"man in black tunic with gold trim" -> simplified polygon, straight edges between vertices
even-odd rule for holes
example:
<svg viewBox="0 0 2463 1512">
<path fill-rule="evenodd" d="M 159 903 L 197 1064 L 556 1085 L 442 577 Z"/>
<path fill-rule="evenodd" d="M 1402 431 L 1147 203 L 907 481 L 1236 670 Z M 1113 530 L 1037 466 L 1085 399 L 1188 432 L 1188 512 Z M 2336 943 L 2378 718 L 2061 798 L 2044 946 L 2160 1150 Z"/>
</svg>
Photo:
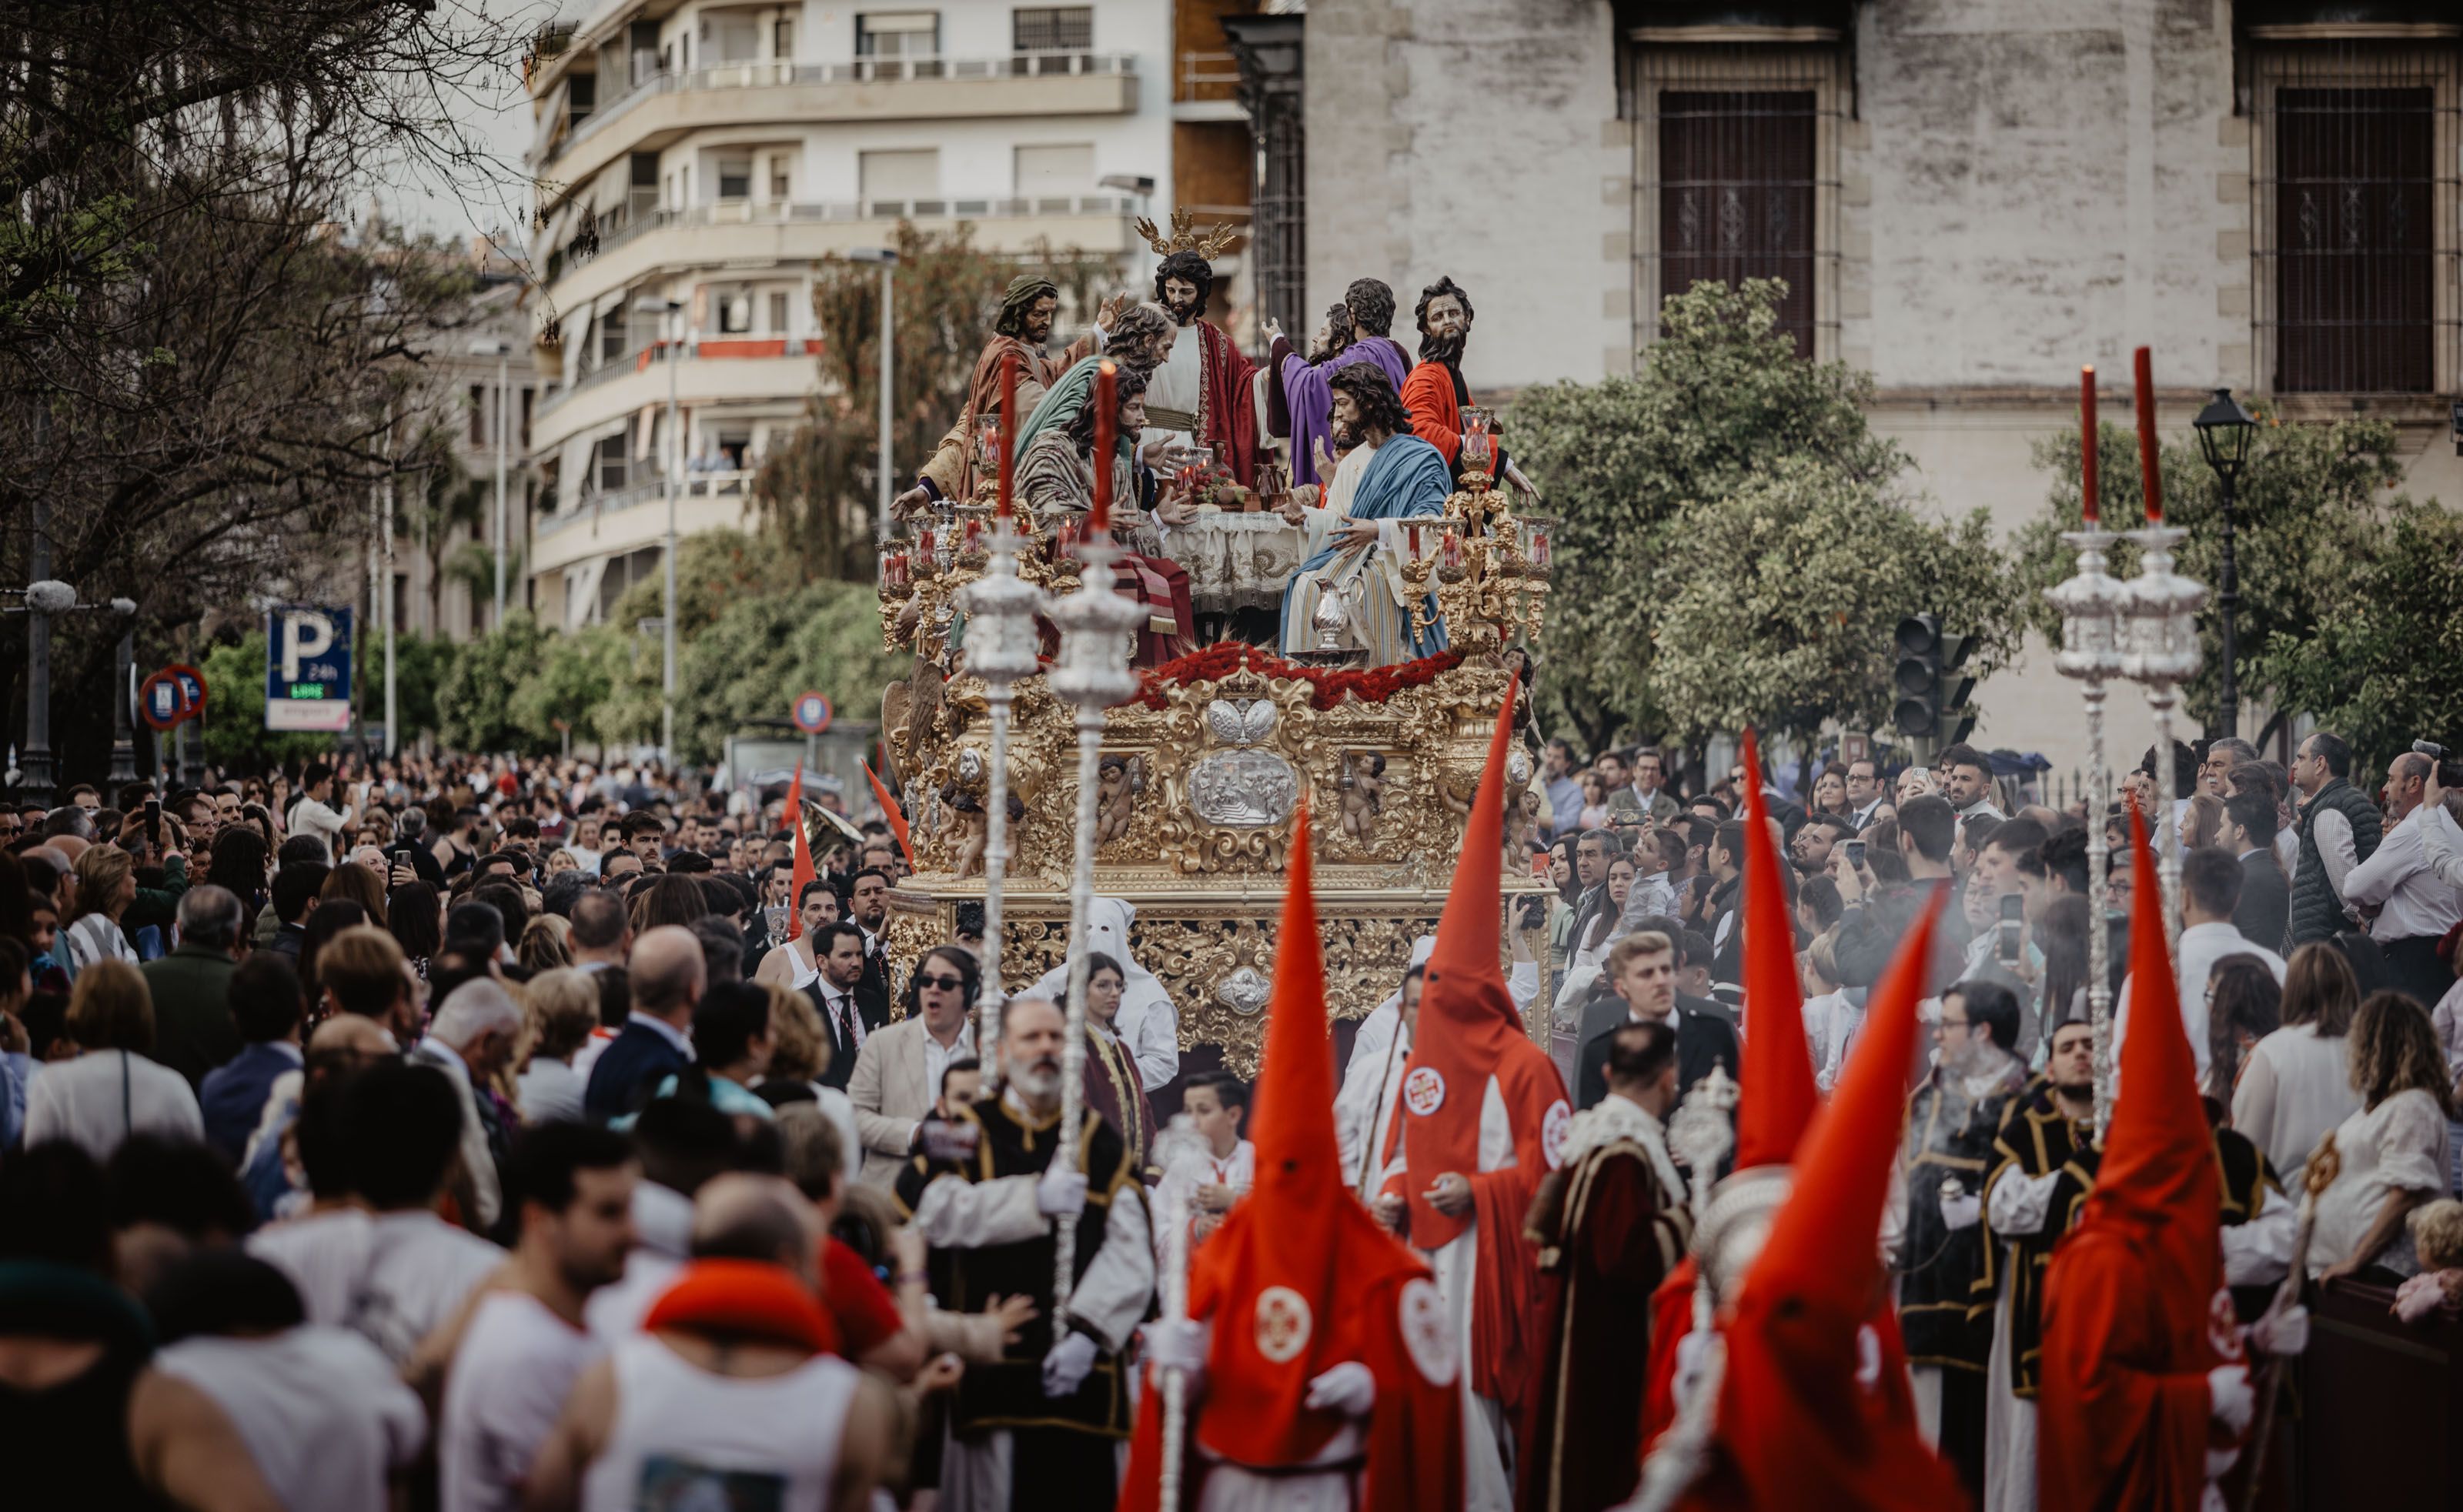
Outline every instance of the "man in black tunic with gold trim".
<svg viewBox="0 0 2463 1512">
<path fill-rule="evenodd" d="M 1089 1115 L 1069 1156 L 1057 1160 L 1063 1016 L 1047 999 L 1019 998 L 1004 1005 L 998 1047 L 1002 1091 L 961 1110 L 897 1178 L 895 1195 L 927 1244 L 930 1286 L 945 1310 L 980 1311 L 995 1297 L 1035 1297 L 1039 1310 L 996 1365 L 970 1365 L 955 1393 L 941 1477 L 941 1505 L 952 1512 L 1005 1512 L 1022 1506 L 1110 1506 L 1117 1490 L 1117 1452 L 1129 1432 L 1128 1376 L 1120 1357 L 1154 1296 L 1155 1262 L 1144 1195 L 1117 1130 Z M 1057 1222 L 1077 1222 L 1075 1285 L 1065 1311 L 1053 1307 Z"/>
</svg>

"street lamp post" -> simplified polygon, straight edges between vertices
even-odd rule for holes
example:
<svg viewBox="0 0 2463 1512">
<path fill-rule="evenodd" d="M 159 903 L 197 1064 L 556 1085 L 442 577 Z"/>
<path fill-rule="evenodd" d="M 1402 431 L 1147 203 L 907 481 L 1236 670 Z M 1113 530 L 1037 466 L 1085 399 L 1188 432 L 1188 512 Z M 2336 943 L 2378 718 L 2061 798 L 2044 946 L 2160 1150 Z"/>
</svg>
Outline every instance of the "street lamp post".
<svg viewBox="0 0 2463 1512">
<path fill-rule="evenodd" d="M 900 258 L 897 249 L 860 248 L 848 252 L 852 262 L 879 264 L 882 271 L 881 311 L 879 336 L 879 429 L 877 465 L 876 545 L 885 550 L 890 536 L 891 502 L 894 494 L 892 428 L 894 410 L 894 274 Z"/>
<path fill-rule="evenodd" d="M 2238 602 L 2235 552 L 2235 512 L 2237 482 L 2244 468 L 2256 424 L 2256 420 L 2233 396 L 2229 388 L 2220 387 L 2193 421 L 2204 456 L 2218 480 L 2222 518 L 2221 559 L 2216 601 L 2220 616 L 2221 659 L 2217 734 L 2236 738 L 2238 708 L 2236 675 L 2236 614 Z"/>
<path fill-rule="evenodd" d="M 666 518 L 664 560 L 663 679 L 661 760 L 671 771 L 674 764 L 674 712 L 676 686 L 677 549 L 677 475 L 683 461 L 683 439 L 679 432 L 678 376 L 681 343 L 680 334 L 667 356 L 669 377 L 666 425 L 671 455 L 663 469 Z M 634 311 L 665 316 L 680 316 L 685 307 L 681 301 L 647 297 L 635 300 Z"/>
</svg>

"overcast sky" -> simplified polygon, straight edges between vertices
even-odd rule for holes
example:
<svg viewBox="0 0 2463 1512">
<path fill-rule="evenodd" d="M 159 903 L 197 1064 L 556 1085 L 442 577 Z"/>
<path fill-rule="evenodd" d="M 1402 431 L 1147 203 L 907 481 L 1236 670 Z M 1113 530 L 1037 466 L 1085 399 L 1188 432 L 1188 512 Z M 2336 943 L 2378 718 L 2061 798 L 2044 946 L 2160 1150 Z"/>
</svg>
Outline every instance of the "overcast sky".
<svg viewBox="0 0 2463 1512">
<path fill-rule="evenodd" d="M 505 54 L 469 70 L 466 77 L 421 94 L 445 119 L 469 156 L 449 168 L 409 161 L 389 162 L 375 169 L 366 196 L 351 209 L 355 219 L 373 210 L 391 222 L 462 245 L 474 236 L 507 237 L 517 254 L 524 243 L 532 196 L 522 160 L 534 130 L 520 71 L 527 41 L 539 26 L 562 12 L 569 20 L 590 8 L 581 0 L 447 0 L 438 12 L 445 26 L 457 27 L 462 35 L 513 39 L 499 50 Z"/>
</svg>

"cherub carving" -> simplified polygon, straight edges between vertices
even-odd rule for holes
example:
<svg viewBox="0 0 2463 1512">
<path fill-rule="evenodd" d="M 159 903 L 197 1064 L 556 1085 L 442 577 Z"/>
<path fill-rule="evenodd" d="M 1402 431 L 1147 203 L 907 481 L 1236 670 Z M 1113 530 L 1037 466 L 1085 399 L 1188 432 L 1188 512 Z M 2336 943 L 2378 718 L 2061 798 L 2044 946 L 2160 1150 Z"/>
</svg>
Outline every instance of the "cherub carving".
<svg viewBox="0 0 2463 1512">
<path fill-rule="evenodd" d="M 982 792 L 970 790 L 958 782 L 951 782 L 940 788 L 940 799 L 957 828 L 958 837 L 953 855 L 952 874 L 957 880 L 966 880 L 983 874 L 988 842 L 988 816 Z M 1014 831 L 1025 813 L 1025 805 L 1014 792 L 1008 795 L 1009 819 Z"/>
<path fill-rule="evenodd" d="M 1346 752 L 1340 780 L 1340 824 L 1343 833 L 1364 849 L 1373 845 L 1375 824 L 1382 811 L 1382 796 L 1385 786 L 1386 757 L 1380 751 Z"/>
<path fill-rule="evenodd" d="M 1099 849 L 1124 837 L 1134 817 L 1136 803 L 1146 788 L 1144 758 L 1139 754 L 1130 756 L 1105 755 L 1101 759 L 1100 767 L 1096 842 Z"/>
<path fill-rule="evenodd" d="M 1509 796 L 1504 814 L 1504 852 L 1509 867 L 1527 869 L 1531 844 L 1536 833 L 1540 796 L 1537 789 L 1527 787 Z"/>
</svg>

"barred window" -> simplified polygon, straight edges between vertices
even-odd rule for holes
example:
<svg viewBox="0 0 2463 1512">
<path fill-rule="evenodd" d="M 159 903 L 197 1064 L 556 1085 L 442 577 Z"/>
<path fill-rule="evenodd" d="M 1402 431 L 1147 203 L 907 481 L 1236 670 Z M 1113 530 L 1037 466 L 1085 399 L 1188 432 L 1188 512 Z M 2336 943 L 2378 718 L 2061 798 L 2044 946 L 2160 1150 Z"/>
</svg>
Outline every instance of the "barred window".
<svg viewBox="0 0 2463 1512">
<path fill-rule="evenodd" d="M 1093 10 L 1091 6 L 1022 8 L 1014 11 L 1014 51 L 1017 53 L 1087 52 L 1093 47 Z"/>
<path fill-rule="evenodd" d="M 2269 49 L 2260 58 L 2252 97 L 2253 233 L 2261 381 L 2279 394 L 2430 394 L 2443 392 L 2457 377 L 2457 311 L 2450 292 L 2456 277 L 2455 157 L 2457 140 L 2456 50 L 2450 45 L 2397 49 L 2353 45 Z"/>
</svg>

